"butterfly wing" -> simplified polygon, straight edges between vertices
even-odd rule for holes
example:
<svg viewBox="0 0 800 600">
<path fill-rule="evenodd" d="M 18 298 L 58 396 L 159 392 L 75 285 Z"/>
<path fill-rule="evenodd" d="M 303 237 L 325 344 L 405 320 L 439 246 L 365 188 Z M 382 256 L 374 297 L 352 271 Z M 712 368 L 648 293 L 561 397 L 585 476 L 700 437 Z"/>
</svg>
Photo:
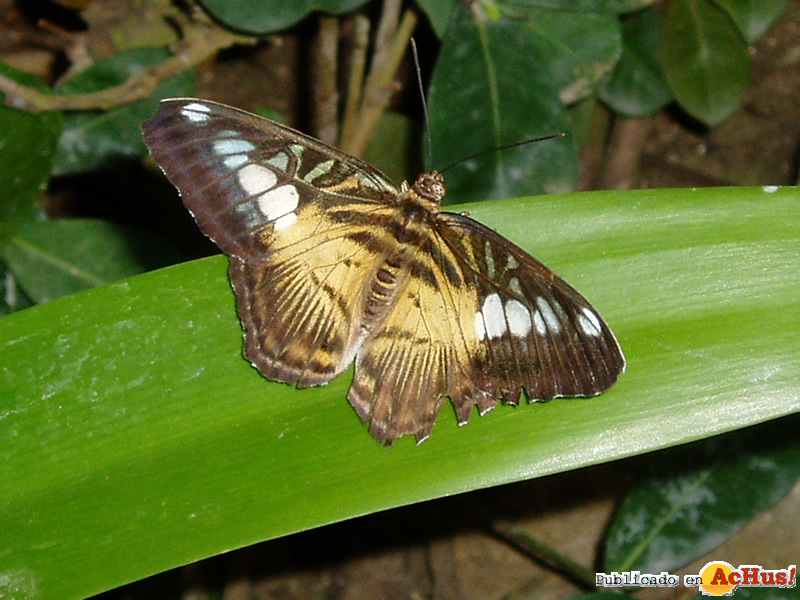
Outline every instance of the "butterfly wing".
<svg viewBox="0 0 800 600">
<path fill-rule="evenodd" d="M 239 313 L 246 330 L 245 355 L 267 378 L 303 386 L 325 384 L 349 366 L 361 341 L 361 290 L 380 265 L 374 248 L 380 247 L 384 219 L 390 217 L 398 190 L 387 177 L 367 164 L 285 126 L 233 108 L 204 100 L 179 99 L 162 101 L 157 114 L 143 125 L 144 138 L 153 156 L 177 189 L 203 232 L 231 257 L 230 276 L 237 295 Z"/>
<path fill-rule="evenodd" d="M 625 358 L 610 328 L 580 293 L 520 248 L 475 221 L 460 215 L 440 213 L 418 256 L 425 266 L 414 269 L 427 277 L 409 277 L 407 292 L 410 302 L 398 303 L 379 329 L 366 339 L 356 361 L 356 376 L 348 398 L 379 440 L 389 442 L 403 435 L 414 435 L 421 441 L 428 436 L 447 395 L 452 399 L 460 425 L 466 423 L 474 405 L 482 415 L 496 405 L 499 398 L 516 405 L 524 388 L 531 401 L 597 395 L 611 387 L 625 367 Z"/>
</svg>

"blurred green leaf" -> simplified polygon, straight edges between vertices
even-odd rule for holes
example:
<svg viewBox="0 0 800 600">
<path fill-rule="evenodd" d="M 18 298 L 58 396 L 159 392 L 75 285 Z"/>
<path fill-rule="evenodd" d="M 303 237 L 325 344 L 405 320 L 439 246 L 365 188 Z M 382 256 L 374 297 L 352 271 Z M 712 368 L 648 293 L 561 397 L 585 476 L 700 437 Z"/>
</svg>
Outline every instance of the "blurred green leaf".
<svg viewBox="0 0 800 600">
<path fill-rule="evenodd" d="M 457 0 L 418 0 L 418 5 L 427 16 L 435 33 L 440 40 L 444 37 L 449 20 Z"/>
<path fill-rule="evenodd" d="M 523 52 L 529 62 L 528 69 L 536 70 L 539 77 L 557 89 L 563 102 L 570 103 L 587 97 L 593 93 L 595 84 L 612 72 L 622 53 L 622 41 L 620 21 L 616 15 L 604 12 L 592 13 L 517 7 L 514 13 L 517 27 L 521 27 L 527 34 L 526 42 L 516 50 Z M 503 63 L 499 62 L 498 76 L 502 76 Z M 494 39 L 499 46 L 500 39 Z"/>
<path fill-rule="evenodd" d="M 654 4 L 656 0 L 515 0 L 505 2 L 501 1 L 497 2 L 502 6 L 509 5 L 512 9 L 517 6 L 524 5 L 533 7 L 560 10 L 594 12 L 627 13 Z"/>
<path fill-rule="evenodd" d="M 283 0 L 238 0 L 234 3 L 227 0 L 200 0 L 201 4 L 214 18 L 230 28 L 244 32 L 259 34 L 280 31 L 298 23 L 312 12 L 317 11 L 333 14 L 341 14 L 352 11 L 365 4 L 368 0 L 294 0 L 290 3 Z"/>
<path fill-rule="evenodd" d="M 4 106 L 0 101 L 0 163 L 3 167 L 0 171 L 0 253 L 19 228 L 32 214 L 34 205 L 44 192 L 48 183 L 57 141 L 63 126 L 62 114 L 57 112 L 29 113 Z M 41 91 L 47 87 L 35 77 L 16 70 L 0 62 L 0 74 Z"/>
<path fill-rule="evenodd" d="M 300 390 L 264 380 L 241 356 L 242 339 L 223 256 L 163 269 L 16 313 L 0 319 L 0 524 L 5 594 L 12 586 L 42 598 L 83 598 L 159 571 L 256 542 L 388 508 L 561 471 L 688 442 L 800 411 L 800 368 L 796 356 L 800 325 L 795 311 L 800 272 L 800 189 L 743 188 L 590 193 L 503 201 L 470 206 L 471 214 L 531 251 L 584 292 L 613 326 L 629 359 L 629 369 L 614 389 L 600 397 L 517 407 L 503 406 L 459 429 L 451 409 L 443 411 L 430 439 L 418 448 L 410 438 L 383 449 L 369 435 L 345 400 L 350 372 L 323 388 Z"/>
<path fill-rule="evenodd" d="M 0 259 L 0 318 L 16 311 L 31 307 L 35 304 L 25 293 L 20 287 L 12 273 L 6 267 L 4 263 Z"/>
<path fill-rule="evenodd" d="M 715 4 L 723 9 L 734 22 L 748 43 L 753 44 L 772 26 L 789 5 L 789 0 L 760 0 L 756 3 L 751 0 L 715 0 Z"/>
<path fill-rule="evenodd" d="M 150 97 L 106 111 L 93 111 L 73 112 L 65 114 L 65 129 L 60 139 L 53 169 L 53 175 L 65 175 L 106 168 L 120 161 L 146 155 L 147 151 L 141 136 L 140 126 L 142 122 L 156 111 L 160 98 L 192 95 L 195 81 L 194 71 L 188 71 L 161 83 Z M 98 63 L 68 81 L 58 88 L 57 92 L 63 95 L 95 92 L 123 83 L 132 75 L 169 58 L 171 54 L 164 48 L 140 48 L 122 52 Z"/>
<path fill-rule="evenodd" d="M 708 126 L 716 126 L 739 109 L 750 84 L 751 72 L 751 61 L 745 42 L 729 17 L 709 0 L 672 0 L 669 4 L 665 20 L 662 49 L 664 72 L 667 81 L 676 99 L 687 112 Z"/>
<path fill-rule="evenodd" d="M 631 493 L 621 507 L 607 537 L 604 572 L 637 570 L 646 573 L 674 571 L 712 551 L 761 513 L 786 496 L 794 487 L 800 477 L 800 440 L 796 437 L 797 418 L 776 426 L 764 427 L 733 437 L 728 436 L 669 451 L 653 459 L 655 475 Z"/>
<path fill-rule="evenodd" d="M 3 258 L 9 271 L 28 297 L 38 303 L 45 302 L 89 288 L 110 283 L 152 269 L 167 266 L 180 260 L 180 253 L 164 240 L 147 232 L 98 220 L 85 219 L 61 220 L 31 222 L 26 224 L 6 249 Z"/>
<path fill-rule="evenodd" d="M 423 167 L 420 161 L 418 127 L 416 122 L 404 114 L 390 111 L 386 111 L 381 116 L 377 124 L 372 140 L 366 150 L 363 157 L 369 164 L 379 165 L 381 171 L 397 182 L 413 179 L 424 169 L 431 166 Z"/>
<path fill-rule="evenodd" d="M 627 117 L 640 117 L 654 114 L 662 109 L 671 100 L 672 96 L 663 74 L 660 55 L 663 27 L 663 15 L 655 10 L 647 9 L 634 14 L 624 20 L 622 24 L 623 38 L 623 53 L 610 78 L 598 88 L 598 96 L 616 112 Z"/>
</svg>

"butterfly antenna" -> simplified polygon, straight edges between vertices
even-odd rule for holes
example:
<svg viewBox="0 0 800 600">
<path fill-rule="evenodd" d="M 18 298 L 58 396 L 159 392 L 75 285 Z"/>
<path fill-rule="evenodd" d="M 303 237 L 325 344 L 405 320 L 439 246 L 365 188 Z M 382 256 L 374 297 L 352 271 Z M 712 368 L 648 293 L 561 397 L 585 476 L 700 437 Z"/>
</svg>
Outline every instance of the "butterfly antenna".
<svg viewBox="0 0 800 600">
<path fill-rule="evenodd" d="M 524 145 L 531 143 L 557 138 L 565 137 L 566 133 L 559 133 L 530 139 L 490 149 L 462 158 L 442 169 L 438 171 L 442 173 L 462 163 L 472 159 L 478 158 L 491 153 Z"/>
<path fill-rule="evenodd" d="M 431 131 L 427 107 L 421 74 L 420 64 L 415 40 L 412 36 L 410 40 L 415 67 L 417 80 L 421 101 L 425 126 L 427 146 L 427 161 L 426 170 L 429 171 L 432 167 L 433 162 L 432 157 L 432 140 Z"/>
</svg>

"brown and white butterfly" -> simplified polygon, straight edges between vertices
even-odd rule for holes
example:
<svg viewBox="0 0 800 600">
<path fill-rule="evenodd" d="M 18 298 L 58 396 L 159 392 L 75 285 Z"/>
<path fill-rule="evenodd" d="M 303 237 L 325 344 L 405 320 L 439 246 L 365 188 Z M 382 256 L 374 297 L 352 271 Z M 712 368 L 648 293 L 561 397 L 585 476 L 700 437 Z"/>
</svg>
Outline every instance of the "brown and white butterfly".
<svg viewBox="0 0 800 600">
<path fill-rule="evenodd" d="M 375 167 L 281 124 L 223 105 L 200 99 L 163 100 L 156 115 L 143 125 L 144 139 L 156 161 L 176 187 L 203 232 L 231 257 L 230 276 L 245 329 L 245 355 L 265 377 L 301 387 L 325 385 L 356 361 L 355 376 L 347 398 L 375 438 L 387 444 L 406 434 L 425 440 L 448 397 L 453 401 L 459 424 L 466 424 L 475 405 L 482 416 L 501 400 L 517 405 L 524 387 L 531 401 L 599 395 L 613 385 L 625 367 L 625 358 L 611 330 L 583 296 L 527 252 L 467 216 L 440 211 L 446 190 L 441 173 L 423 173 L 410 187 L 405 181 L 399 188 Z"/>
</svg>

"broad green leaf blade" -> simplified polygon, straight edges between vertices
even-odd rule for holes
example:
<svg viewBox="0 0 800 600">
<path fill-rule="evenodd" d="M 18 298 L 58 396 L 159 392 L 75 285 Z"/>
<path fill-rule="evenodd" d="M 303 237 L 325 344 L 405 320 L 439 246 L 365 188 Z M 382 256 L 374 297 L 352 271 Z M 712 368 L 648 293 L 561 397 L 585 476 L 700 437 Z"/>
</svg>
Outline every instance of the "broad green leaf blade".
<svg viewBox="0 0 800 600">
<path fill-rule="evenodd" d="M 753 44 L 770 28 L 785 10 L 789 4 L 789 0 L 759 0 L 755 2 L 751 0 L 715 0 L 716 4 L 724 10 L 734 22 L 748 43 Z"/>
<path fill-rule="evenodd" d="M 27 223 L 6 249 L 2 259 L 17 282 L 31 299 L 38 303 L 45 302 L 89 288 L 110 283 L 152 269 L 167 266 L 181 260 L 178 251 L 164 240 L 147 232 L 98 220 L 86 219 L 61 219 Z"/>
<path fill-rule="evenodd" d="M 430 122 L 433 139 L 434 167 L 440 169 L 474 154 L 523 140 L 570 131 L 569 116 L 555 89 L 535 69 L 541 63 L 525 29 L 513 21 L 481 21 L 474 19 L 463 6 L 457 5 L 442 46 L 429 90 Z M 447 172 L 448 202 L 459 203 L 514 196 L 524 192 L 562 192 L 574 189 L 578 171 L 576 139 L 569 136 L 487 154 L 467 161 Z"/>
<path fill-rule="evenodd" d="M 663 75 L 660 55 L 663 27 L 663 15 L 655 10 L 643 10 L 627 18 L 623 23 L 623 53 L 610 78 L 598 88 L 598 94 L 602 100 L 618 113 L 627 117 L 639 117 L 654 114 L 662 109 L 673 98 Z"/>
<path fill-rule="evenodd" d="M 0 101 L 0 162 L 3 166 L 0 170 L 0 253 L 19 228 L 33 213 L 34 204 L 43 194 L 50 177 L 50 172 L 57 141 L 63 126 L 62 115 L 57 112 L 33 114 L 6 107 Z M 40 90 L 45 88 L 44 84 L 36 78 L 0 63 L 0 74 L 19 82 Z"/>
<path fill-rule="evenodd" d="M 672 572 L 712 551 L 758 515 L 786 496 L 794 487 L 800 476 L 800 440 L 796 436 L 797 418 L 785 423 L 784 427 L 757 428 L 748 435 L 713 440 L 666 453 L 655 461 L 654 475 L 630 494 L 621 507 L 607 537 L 605 553 L 605 572 L 638 570 L 644 573 Z"/>
<path fill-rule="evenodd" d="M 194 71 L 187 71 L 160 84 L 148 98 L 106 111 L 87 111 L 67 113 L 65 117 L 65 129 L 59 141 L 53 171 L 53 175 L 66 175 L 109 167 L 121 161 L 146 155 L 147 151 L 141 136 L 140 124 L 155 112 L 160 100 L 169 97 L 192 95 L 195 80 Z M 138 48 L 119 53 L 94 65 L 58 88 L 59 94 L 90 93 L 124 83 L 130 76 L 171 57 L 171 53 L 166 48 Z"/>
<path fill-rule="evenodd" d="M 728 16 L 709 0 L 672 0 L 667 9 L 662 48 L 664 70 L 667 81 L 677 100 L 687 112 L 709 126 L 716 126 L 739 109 L 750 84 L 751 72 L 751 62 L 745 42 Z"/>
<path fill-rule="evenodd" d="M 295 25 L 312 12 L 319 11 L 334 14 L 341 14 L 352 11 L 365 4 L 368 0 L 294 0 L 290 3 L 283 0 L 238 0 L 234 3 L 227 0 L 201 0 L 202 6 L 217 20 L 229 27 L 240 31 L 257 34 L 276 32 Z"/>
<path fill-rule="evenodd" d="M 629 359 L 629 368 L 614 389 L 598 398 L 499 408 L 459 429 L 451 409 L 443 412 L 430 440 L 418 447 L 408 438 L 387 449 L 376 445 L 345 400 L 350 373 L 322 388 L 299 390 L 266 381 L 241 357 L 241 332 L 226 275 L 226 258 L 216 257 L 165 269 L 16 313 L 0 320 L 0 527 L 0 551 L 5 569 L 23 589 L 36 589 L 40 598 L 80 598 L 182 564 L 248 544 L 391 507 L 570 469 L 686 442 L 800 411 L 800 367 L 795 357 L 800 328 L 795 309 L 800 260 L 800 189 L 747 188 L 594 193 L 503 201 L 470 207 L 471 214 L 530 250 L 583 291 L 613 326 Z"/>
</svg>

